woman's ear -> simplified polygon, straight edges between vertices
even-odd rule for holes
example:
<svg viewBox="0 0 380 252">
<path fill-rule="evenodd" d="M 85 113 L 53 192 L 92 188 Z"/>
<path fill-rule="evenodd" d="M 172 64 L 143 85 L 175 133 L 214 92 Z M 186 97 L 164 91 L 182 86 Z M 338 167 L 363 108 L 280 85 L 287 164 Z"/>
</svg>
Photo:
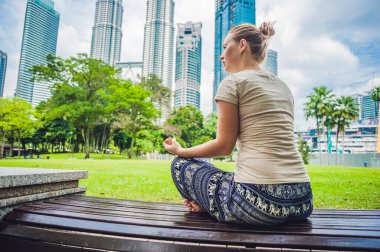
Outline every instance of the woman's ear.
<svg viewBox="0 0 380 252">
<path fill-rule="evenodd" d="M 246 49 L 248 45 L 247 41 L 245 39 L 241 39 L 239 43 L 239 47 L 240 53 L 243 53 Z"/>
</svg>

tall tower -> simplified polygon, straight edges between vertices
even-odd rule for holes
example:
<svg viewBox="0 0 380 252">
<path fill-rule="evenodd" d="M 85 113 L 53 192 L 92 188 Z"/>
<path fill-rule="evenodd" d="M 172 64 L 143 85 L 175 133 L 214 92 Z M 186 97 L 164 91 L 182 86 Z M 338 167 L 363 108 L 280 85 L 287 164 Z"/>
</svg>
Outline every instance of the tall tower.
<svg viewBox="0 0 380 252">
<path fill-rule="evenodd" d="M 142 75 L 145 77 L 152 73 L 162 80 L 162 84 L 172 90 L 173 68 L 174 36 L 174 0 L 147 0 L 146 24 L 144 30 L 143 66 Z M 169 113 L 168 108 L 160 108 L 162 115 L 159 121 L 162 124 L 167 118 Z"/>
<path fill-rule="evenodd" d="M 266 53 L 266 57 L 263 63 L 263 68 L 268 71 L 272 73 L 277 76 L 278 74 L 278 70 L 277 55 L 278 55 L 276 51 L 269 49 L 268 49 Z"/>
<path fill-rule="evenodd" d="M 0 50 L 0 96 L 4 96 L 4 86 L 6 74 L 7 62 L 7 54 L 4 52 Z"/>
<path fill-rule="evenodd" d="M 198 22 L 198 23 L 187 22 L 184 24 L 178 24 L 178 33 L 176 45 L 176 61 L 175 84 L 175 88 L 174 107 L 176 108 L 187 105 L 192 105 L 198 109 L 200 109 L 200 94 L 201 72 L 201 63 L 202 41 L 201 35 L 202 23 Z"/>
<path fill-rule="evenodd" d="M 16 96 L 25 100 L 34 106 L 36 106 L 39 102 L 47 99 L 51 96 L 49 83 L 40 81 L 31 81 L 32 75 L 29 71 L 34 65 L 42 65 L 46 64 L 46 56 L 49 54 L 55 55 L 56 51 L 58 31 L 60 15 L 54 8 L 54 2 L 51 0 L 28 0 L 26 10 L 20 61 L 17 85 Z"/>
<path fill-rule="evenodd" d="M 255 7 L 255 0 L 246 0 L 242 1 L 228 0 L 216 0 L 215 5 L 215 35 L 214 58 L 214 73 L 213 94 L 213 98 L 215 97 L 218 87 L 221 81 L 225 78 L 227 74 L 224 70 L 219 58 L 222 53 L 222 47 L 223 41 L 229 30 L 235 26 L 243 23 L 247 23 L 256 24 Z M 217 104 L 213 103 L 213 112 L 216 112 L 216 105 Z"/>
<path fill-rule="evenodd" d="M 114 66 L 116 62 L 120 61 L 121 48 L 122 32 L 122 21 L 123 11 L 122 0 L 96 0 L 96 9 L 94 23 L 92 30 L 91 57 L 92 58 L 100 59 L 106 63 Z"/>
<path fill-rule="evenodd" d="M 147 76 L 148 74 L 153 73 L 159 77 L 162 81 L 163 85 L 172 89 L 173 65 L 174 39 L 174 0 L 147 0 L 147 7 L 146 22 L 144 30 L 143 68 L 143 76 Z"/>
</svg>

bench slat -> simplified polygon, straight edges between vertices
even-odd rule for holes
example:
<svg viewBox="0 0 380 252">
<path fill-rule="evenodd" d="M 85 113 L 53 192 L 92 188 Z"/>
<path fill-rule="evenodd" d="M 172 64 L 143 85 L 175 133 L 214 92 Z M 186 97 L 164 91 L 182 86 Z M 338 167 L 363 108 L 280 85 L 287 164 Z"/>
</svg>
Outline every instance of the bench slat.
<svg viewBox="0 0 380 252">
<path fill-rule="evenodd" d="M 289 248 L 303 248 L 326 249 L 349 249 L 353 250 L 357 249 L 376 250 L 380 247 L 380 239 L 348 237 L 336 237 L 332 236 L 328 238 L 315 235 L 280 234 L 244 233 L 235 233 L 215 231 L 191 230 L 172 228 L 144 226 L 116 223 L 105 223 L 101 221 L 87 220 L 53 216 L 40 215 L 32 213 L 22 213 L 17 211 L 11 214 L 11 219 L 17 223 L 22 223 L 57 228 L 97 233 L 116 235 L 121 235 L 154 239 L 195 242 L 252 246 L 263 246 Z"/>
<path fill-rule="evenodd" d="M 176 221 L 177 224 L 186 225 L 190 222 L 193 227 L 216 228 L 222 230 L 233 230 L 236 225 L 227 224 L 212 222 L 208 216 L 193 214 L 178 216 L 164 215 L 160 213 L 152 215 L 155 212 L 149 211 L 146 214 L 145 210 L 141 212 L 139 210 L 135 211 L 118 210 L 103 209 L 69 205 L 64 205 L 44 203 L 34 204 L 32 209 L 28 207 L 20 208 L 18 210 L 33 211 L 41 213 L 38 209 L 51 210 L 59 210 L 69 212 L 110 216 L 116 216 L 124 218 L 134 218 L 150 220 L 167 221 Z M 309 220 L 314 228 L 328 228 L 337 229 L 341 228 L 346 229 L 354 229 L 365 230 L 380 231 L 380 221 L 366 220 L 357 220 L 349 218 L 339 219 L 328 219 L 311 217 Z M 310 222 L 300 222 L 298 223 L 292 223 L 288 225 L 282 225 L 278 228 L 282 230 L 290 230 L 301 228 L 310 227 Z M 238 229 L 252 229 L 252 227 L 247 227 L 238 225 Z M 202 218 L 202 221 L 198 221 L 197 217 Z M 272 230 L 272 227 L 268 228 Z"/>
<path fill-rule="evenodd" d="M 16 251 L 30 251 L 31 246 L 34 247 L 30 242 L 47 243 L 51 246 L 44 245 L 51 250 L 35 250 L 38 251 L 82 251 L 77 248 L 63 247 L 56 245 L 58 244 L 64 244 L 77 247 L 87 248 L 87 251 L 99 251 L 99 249 L 110 251 L 145 251 L 149 252 L 166 251 L 180 252 L 184 251 L 191 252 L 198 252 L 200 247 L 201 246 L 192 246 L 177 244 L 170 242 L 148 241 L 148 239 L 138 239 L 130 237 L 114 236 L 109 236 L 93 233 L 78 232 L 55 229 L 49 229 L 38 227 L 26 226 L 2 223 L 4 224 L 0 224 L 1 234 L 6 235 L 6 239 L 1 240 L 1 235 L 0 237 L 1 245 L 10 244 L 9 247 L 12 248 L 14 243 L 25 243 L 24 239 L 27 239 L 29 247 L 22 246 L 20 250 Z M 255 249 L 241 248 L 215 247 L 211 247 L 203 244 L 201 245 L 202 251 L 209 252 L 219 252 L 244 251 L 248 252 L 259 251 Z M 61 250 L 54 250 L 57 248 L 61 248 Z"/>
</svg>

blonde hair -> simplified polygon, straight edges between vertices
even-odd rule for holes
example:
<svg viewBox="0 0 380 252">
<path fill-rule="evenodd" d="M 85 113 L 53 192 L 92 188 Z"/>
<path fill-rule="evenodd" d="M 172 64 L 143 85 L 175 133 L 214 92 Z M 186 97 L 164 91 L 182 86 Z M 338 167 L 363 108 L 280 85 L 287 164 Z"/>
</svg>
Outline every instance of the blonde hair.
<svg viewBox="0 0 380 252">
<path fill-rule="evenodd" d="M 264 22 L 258 27 L 252 24 L 246 23 L 234 27 L 228 32 L 232 35 L 232 39 L 239 43 L 241 39 L 245 39 L 250 47 L 251 53 L 259 64 L 265 59 L 267 47 L 268 45 L 268 41 L 275 33 L 273 26 L 274 26 L 275 22 Z"/>
</svg>

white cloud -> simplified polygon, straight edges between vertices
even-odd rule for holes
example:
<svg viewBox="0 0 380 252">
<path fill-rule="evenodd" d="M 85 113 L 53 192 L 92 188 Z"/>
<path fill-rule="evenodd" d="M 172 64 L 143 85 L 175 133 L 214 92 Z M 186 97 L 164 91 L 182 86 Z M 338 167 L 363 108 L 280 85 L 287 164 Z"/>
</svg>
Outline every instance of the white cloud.
<svg viewBox="0 0 380 252">
<path fill-rule="evenodd" d="M 270 47 L 278 52 L 278 62 L 279 76 L 290 86 L 295 98 L 295 121 L 297 129 L 307 129 L 308 123 L 304 120 L 302 108 L 306 95 L 310 93 L 313 87 L 320 85 L 325 85 L 334 90 L 337 96 L 347 95 L 372 88 L 372 73 L 374 72 L 374 85 L 380 85 L 380 72 L 379 65 L 371 65 L 359 55 L 364 52 L 356 50 L 355 46 L 370 43 L 379 44 L 380 24 L 380 16 L 377 12 L 380 8 L 380 1 L 374 0 L 352 0 L 348 2 L 344 0 L 288 0 L 284 1 L 274 0 L 256 0 L 256 12 L 258 25 L 265 20 L 277 21 L 275 26 L 276 34 L 270 42 Z M 213 100 L 212 94 L 214 55 L 214 1 L 190 0 L 175 0 L 175 27 L 178 22 L 202 22 L 203 26 L 202 33 L 203 41 L 202 56 L 201 109 L 205 115 L 211 112 Z M 71 0 L 59 1 L 55 0 L 55 8 L 61 13 L 60 28 L 58 38 L 57 55 L 65 57 L 81 52 L 90 53 L 92 27 L 95 13 L 95 1 L 79 0 Z M 8 65 L 5 91 L 6 95 L 13 95 L 13 91 L 16 85 L 26 0 L 0 0 L 0 13 L 5 14 L 0 16 L 0 49 L 8 53 Z M 146 0 L 124 0 L 123 33 L 121 61 L 142 61 L 143 37 L 146 14 Z"/>
</svg>

